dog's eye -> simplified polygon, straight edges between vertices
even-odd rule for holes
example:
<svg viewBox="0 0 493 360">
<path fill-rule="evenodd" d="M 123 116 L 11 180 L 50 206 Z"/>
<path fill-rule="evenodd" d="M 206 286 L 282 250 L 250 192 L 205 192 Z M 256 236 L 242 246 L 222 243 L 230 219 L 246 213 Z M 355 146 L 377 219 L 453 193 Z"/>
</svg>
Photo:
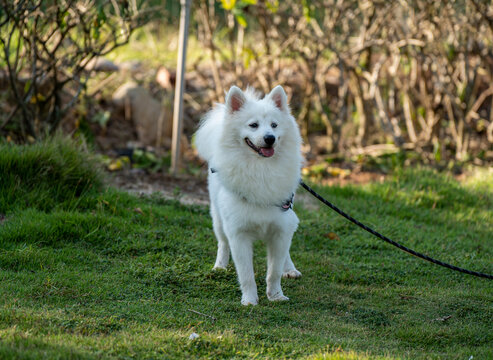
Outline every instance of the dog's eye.
<svg viewBox="0 0 493 360">
<path fill-rule="evenodd" d="M 279 125 L 277 123 L 273 122 L 271 125 L 272 128 L 275 128 Z"/>
<path fill-rule="evenodd" d="M 254 122 L 256 123 L 252 123 L 248 125 L 252 128 L 258 128 L 258 123 Z"/>
</svg>

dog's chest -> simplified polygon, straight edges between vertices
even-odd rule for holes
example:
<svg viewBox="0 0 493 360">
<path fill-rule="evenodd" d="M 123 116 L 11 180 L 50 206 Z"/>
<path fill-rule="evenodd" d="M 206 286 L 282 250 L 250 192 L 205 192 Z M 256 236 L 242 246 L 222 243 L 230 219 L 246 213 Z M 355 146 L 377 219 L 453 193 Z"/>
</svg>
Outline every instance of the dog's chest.
<svg viewBox="0 0 493 360">
<path fill-rule="evenodd" d="M 296 187 L 299 176 L 294 168 L 294 171 L 285 168 L 280 171 L 277 169 L 259 167 L 255 168 L 249 167 L 247 168 L 225 168 L 224 172 L 220 175 L 222 184 L 230 191 L 242 199 L 248 202 L 265 206 L 265 205 L 280 206 L 290 197 Z"/>
<path fill-rule="evenodd" d="M 280 232 L 281 229 L 278 223 L 273 221 L 272 222 L 260 221 L 251 221 L 253 219 L 248 219 L 251 220 L 244 223 L 243 230 L 244 231 L 249 234 L 252 238 L 261 239 L 268 239 L 272 237 L 276 234 Z"/>
<path fill-rule="evenodd" d="M 278 207 L 274 206 L 257 206 L 239 198 L 230 193 L 223 205 L 229 204 L 221 209 L 222 214 L 226 221 L 243 230 L 263 236 L 273 232 L 279 231 L 289 216 Z"/>
</svg>

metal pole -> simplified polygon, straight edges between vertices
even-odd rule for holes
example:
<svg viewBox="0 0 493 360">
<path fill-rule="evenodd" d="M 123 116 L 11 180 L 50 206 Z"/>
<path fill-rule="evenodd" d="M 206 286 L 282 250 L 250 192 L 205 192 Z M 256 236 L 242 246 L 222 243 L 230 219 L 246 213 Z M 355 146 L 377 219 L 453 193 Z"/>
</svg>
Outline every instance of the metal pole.
<svg viewBox="0 0 493 360">
<path fill-rule="evenodd" d="M 186 56 L 190 10 L 192 0 L 180 0 L 181 6 L 180 17 L 179 40 L 176 80 L 174 101 L 173 116 L 172 150 L 171 169 L 172 174 L 176 174 L 180 163 L 180 140 L 182 132 L 183 104 L 183 96 L 185 84 L 184 77 L 185 72 Z"/>
</svg>

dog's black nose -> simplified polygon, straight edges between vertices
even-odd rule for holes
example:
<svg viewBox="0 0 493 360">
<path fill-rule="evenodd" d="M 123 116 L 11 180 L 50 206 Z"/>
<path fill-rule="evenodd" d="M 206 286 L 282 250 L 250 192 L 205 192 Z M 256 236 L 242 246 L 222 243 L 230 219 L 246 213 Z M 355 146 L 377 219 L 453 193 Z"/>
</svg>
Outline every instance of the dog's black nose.
<svg viewBox="0 0 493 360">
<path fill-rule="evenodd" d="M 264 136 L 264 140 L 267 145 L 273 145 L 275 141 L 275 136 L 270 134 Z"/>
</svg>

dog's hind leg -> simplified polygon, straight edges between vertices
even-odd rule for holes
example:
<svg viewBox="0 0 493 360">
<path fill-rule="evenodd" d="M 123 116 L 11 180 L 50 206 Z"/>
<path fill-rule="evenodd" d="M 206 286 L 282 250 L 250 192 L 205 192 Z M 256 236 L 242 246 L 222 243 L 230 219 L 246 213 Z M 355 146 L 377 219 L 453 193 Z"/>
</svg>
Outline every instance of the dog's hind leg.
<svg viewBox="0 0 493 360">
<path fill-rule="evenodd" d="M 214 270 L 219 269 L 226 269 L 229 262 L 230 253 L 230 249 L 227 238 L 222 229 L 218 224 L 218 226 L 214 225 L 214 231 L 218 242 L 218 246 L 216 259 L 215 264 L 213 268 Z"/>
<path fill-rule="evenodd" d="M 213 221 L 213 228 L 218 244 L 217 255 L 215 263 L 213 270 L 222 269 L 226 269 L 229 262 L 230 253 L 230 249 L 227 238 L 224 232 L 222 222 L 220 217 L 212 203 L 211 204 L 211 214 Z"/>
<path fill-rule="evenodd" d="M 292 261 L 290 257 L 290 256 L 289 252 L 285 262 L 282 276 L 285 278 L 298 278 L 302 276 L 301 272 L 297 270 Z"/>
</svg>

